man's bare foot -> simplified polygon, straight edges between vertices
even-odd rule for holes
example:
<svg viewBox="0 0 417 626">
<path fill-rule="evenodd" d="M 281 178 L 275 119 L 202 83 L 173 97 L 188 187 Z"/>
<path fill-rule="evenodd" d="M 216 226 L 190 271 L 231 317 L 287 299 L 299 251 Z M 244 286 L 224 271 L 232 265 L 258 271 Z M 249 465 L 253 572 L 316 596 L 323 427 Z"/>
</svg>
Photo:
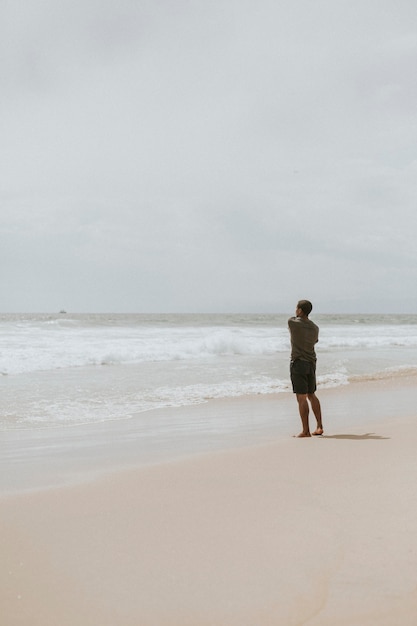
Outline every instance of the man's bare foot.
<svg viewBox="0 0 417 626">
<path fill-rule="evenodd" d="M 318 436 L 323 435 L 323 428 L 318 428 L 311 434 L 314 436 Z"/>
<path fill-rule="evenodd" d="M 311 437 L 311 433 L 305 433 L 303 432 L 297 435 L 295 435 L 292 437 L 299 438 Z"/>
</svg>

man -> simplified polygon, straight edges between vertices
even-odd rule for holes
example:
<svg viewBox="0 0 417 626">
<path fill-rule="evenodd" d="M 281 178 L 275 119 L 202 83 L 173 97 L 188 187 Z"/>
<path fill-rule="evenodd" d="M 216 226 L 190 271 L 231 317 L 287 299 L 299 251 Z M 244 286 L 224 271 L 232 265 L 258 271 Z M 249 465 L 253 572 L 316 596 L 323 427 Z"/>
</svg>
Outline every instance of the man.
<svg viewBox="0 0 417 626">
<path fill-rule="evenodd" d="M 291 357 L 290 372 L 293 390 L 296 395 L 302 426 L 302 431 L 297 437 L 309 437 L 313 435 L 323 435 L 323 429 L 320 402 L 315 394 L 316 388 L 316 360 L 315 345 L 318 341 L 319 329 L 309 318 L 313 305 L 307 300 L 300 300 L 297 305 L 295 315 L 288 320 L 288 325 L 291 337 Z M 309 421 L 309 402 L 317 422 L 317 429 L 310 434 Z"/>
</svg>

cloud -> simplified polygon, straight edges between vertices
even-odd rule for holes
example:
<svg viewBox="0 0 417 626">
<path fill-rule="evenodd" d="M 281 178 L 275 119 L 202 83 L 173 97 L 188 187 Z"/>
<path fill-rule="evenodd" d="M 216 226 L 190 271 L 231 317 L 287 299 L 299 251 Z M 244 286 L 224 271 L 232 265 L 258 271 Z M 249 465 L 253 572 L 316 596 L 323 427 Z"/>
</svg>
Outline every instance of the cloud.
<svg viewBox="0 0 417 626">
<path fill-rule="evenodd" d="M 100 310 L 285 310 L 305 290 L 325 307 L 371 309 L 376 297 L 369 295 L 369 283 L 378 291 L 384 310 L 396 310 L 415 278 L 414 261 L 416 175 L 414 105 L 417 87 L 410 78 L 416 70 L 415 9 L 410 1 L 297 2 L 247 1 L 111 1 L 24 1 L 2 4 L 1 58 L 3 130 L 0 157 L 3 179 L 0 183 L 2 282 L 9 295 L 8 310 L 62 308 Z"/>
</svg>

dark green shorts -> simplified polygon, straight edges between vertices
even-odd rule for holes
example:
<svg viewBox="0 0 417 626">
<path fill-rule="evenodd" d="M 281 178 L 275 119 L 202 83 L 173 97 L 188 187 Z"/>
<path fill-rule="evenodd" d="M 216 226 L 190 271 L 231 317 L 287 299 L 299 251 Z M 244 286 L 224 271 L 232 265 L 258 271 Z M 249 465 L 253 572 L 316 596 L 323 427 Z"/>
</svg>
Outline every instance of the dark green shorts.
<svg viewBox="0 0 417 626">
<path fill-rule="evenodd" d="M 315 363 L 299 359 L 290 362 L 290 373 L 293 390 L 294 393 L 299 394 L 313 394 L 316 390 L 316 368 Z"/>
</svg>

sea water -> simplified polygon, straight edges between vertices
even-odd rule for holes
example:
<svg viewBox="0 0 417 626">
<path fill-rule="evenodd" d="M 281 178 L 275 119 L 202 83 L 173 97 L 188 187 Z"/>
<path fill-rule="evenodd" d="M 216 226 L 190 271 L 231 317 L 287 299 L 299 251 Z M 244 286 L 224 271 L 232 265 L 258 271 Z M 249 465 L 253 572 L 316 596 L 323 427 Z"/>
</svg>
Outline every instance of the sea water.
<svg viewBox="0 0 417 626">
<path fill-rule="evenodd" d="M 74 314 L 0 314 L 0 430 L 47 428 L 133 419 L 146 412 L 148 425 L 152 420 L 152 410 L 206 403 L 209 399 L 290 392 L 288 315 L 277 314 L 263 315 L 214 315 Z M 389 377 L 417 372 L 417 315 L 313 315 L 312 319 L 320 326 L 320 338 L 317 348 L 319 389 L 349 384 L 354 380 Z"/>
</svg>

